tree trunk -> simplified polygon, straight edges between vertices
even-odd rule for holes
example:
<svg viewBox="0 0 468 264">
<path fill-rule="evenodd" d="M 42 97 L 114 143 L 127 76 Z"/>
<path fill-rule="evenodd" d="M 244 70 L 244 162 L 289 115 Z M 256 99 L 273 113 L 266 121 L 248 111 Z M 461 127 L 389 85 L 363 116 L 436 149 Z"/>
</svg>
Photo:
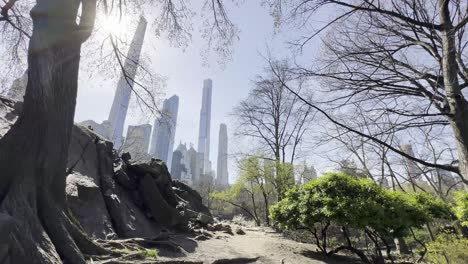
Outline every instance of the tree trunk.
<svg viewBox="0 0 468 264">
<path fill-rule="evenodd" d="M 269 205 L 268 196 L 265 191 L 263 187 L 262 190 L 262 194 L 264 199 L 265 211 L 265 215 L 266 225 L 269 226 L 270 226 L 269 211 Z"/>
<path fill-rule="evenodd" d="M 445 0 L 438 0 L 440 19 L 443 27 L 441 36 L 443 53 L 442 62 L 444 85 L 446 93 L 448 110 L 450 115 L 450 123 L 453 130 L 457 146 L 460 172 L 465 181 L 468 181 L 468 104 L 461 91 L 458 79 L 458 74 L 459 70 L 456 59 L 456 50 L 455 31 L 450 16 L 449 1 Z"/>
<path fill-rule="evenodd" d="M 10 254 L 11 263 L 59 263 L 63 260 L 68 263 L 86 263 L 83 254 L 94 254 L 103 251 L 86 237 L 72 222 L 67 215 L 65 190 L 66 178 L 66 165 L 76 102 L 79 63 L 81 43 L 86 40 L 94 23 L 95 13 L 95 0 L 83 0 L 80 24 L 75 24 L 80 4 L 80 0 L 38 0 L 31 12 L 33 22 L 33 32 L 29 43 L 28 62 L 28 82 L 22 112 L 17 121 L 10 130 L 0 141 L 0 212 L 10 215 L 14 220 L 14 227 L 10 235 L 12 239 Z"/>
</svg>

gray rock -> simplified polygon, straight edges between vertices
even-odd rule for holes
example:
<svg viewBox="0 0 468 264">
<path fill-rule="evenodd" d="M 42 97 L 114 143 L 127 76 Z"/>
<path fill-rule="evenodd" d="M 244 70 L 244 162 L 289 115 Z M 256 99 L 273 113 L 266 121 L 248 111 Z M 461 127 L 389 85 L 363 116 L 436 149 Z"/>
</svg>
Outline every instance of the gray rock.
<svg viewBox="0 0 468 264">
<path fill-rule="evenodd" d="M 167 226 L 187 225 L 188 219 L 182 215 L 174 207 L 170 205 L 159 190 L 156 180 L 147 173 L 141 180 L 139 186 L 140 194 L 146 207 L 158 223 L 162 225 Z"/>
<path fill-rule="evenodd" d="M 126 172 L 123 168 L 119 167 L 120 168 L 117 168 L 114 174 L 115 179 L 117 183 L 121 185 L 123 187 L 130 190 L 136 190 L 138 186 L 135 178 L 128 174 Z"/>
<path fill-rule="evenodd" d="M 240 228 L 236 228 L 235 233 L 239 235 L 245 235 L 246 234 L 245 231 L 244 231 Z"/>
<path fill-rule="evenodd" d="M 87 128 L 81 126 L 75 125 L 72 132 L 72 137 L 69 150 L 69 157 L 67 165 L 70 174 L 67 177 L 67 198 L 70 209 L 88 235 L 97 238 L 104 239 L 117 237 L 114 228 L 113 230 L 112 222 L 105 203 L 101 188 L 101 178 L 103 173 L 113 173 L 113 169 L 112 165 L 106 172 L 105 163 L 108 162 L 108 156 L 98 152 L 99 144 L 103 144 L 104 140 Z M 104 145 L 108 150 L 112 151 L 112 144 L 108 143 L 108 145 Z"/>
<path fill-rule="evenodd" d="M 172 189 L 172 181 L 170 173 L 169 173 L 166 164 L 160 160 L 152 159 L 147 162 L 139 162 L 134 164 L 128 165 L 127 173 L 130 175 L 132 174 L 138 180 L 140 180 L 147 175 L 149 175 L 152 177 L 158 188 L 160 193 L 164 199 L 170 206 L 175 207 L 179 204 L 178 203 L 175 193 Z"/>
<path fill-rule="evenodd" d="M 68 204 L 75 218 L 79 221 L 85 232 L 95 238 L 99 238 L 103 239 L 108 238 L 115 238 L 116 236 L 105 205 L 101 190 L 90 177 L 82 175 L 77 172 L 75 172 L 67 176 L 67 184 L 66 188 Z"/>
<path fill-rule="evenodd" d="M 183 203 L 186 208 L 196 212 L 202 213 L 211 217 L 211 214 L 209 210 L 203 203 L 200 194 L 187 185 L 179 181 L 175 180 L 172 183 L 174 193 L 176 194 L 180 203 Z"/>
<path fill-rule="evenodd" d="M 12 230 L 14 225 L 14 221 L 13 218 L 6 214 L 4 214 L 0 213 L 0 263 L 4 263 L 6 264 L 10 262 L 9 259 L 9 255 L 8 255 L 10 247 L 10 234 Z"/>
<path fill-rule="evenodd" d="M 113 152 L 103 141 L 98 145 L 98 149 L 101 156 L 105 156 L 106 160 L 103 164 L 102 183 L 101 187 L 108 210 L 110 215 L 113 220 L 113 225 L 119 237 L 125 238 L 140 237 L 156 237 L 160 232 L 160 228 L 151 220 L 146 217 L 145 213 L 134 201 L 136 194 L 132 191 L 126 190 L 115 182 L 113 175 L 113 159 L 109 152 Z"/>
<path fill-rule="evenodd" d="M 199 213 L 197 217 L 196 221 L 200 222 L 203 225 L 207 225 L 213 222 L 213 217 L 212 219 L 211 215 L 207 215 L 203 213 Z"/>
</svg>

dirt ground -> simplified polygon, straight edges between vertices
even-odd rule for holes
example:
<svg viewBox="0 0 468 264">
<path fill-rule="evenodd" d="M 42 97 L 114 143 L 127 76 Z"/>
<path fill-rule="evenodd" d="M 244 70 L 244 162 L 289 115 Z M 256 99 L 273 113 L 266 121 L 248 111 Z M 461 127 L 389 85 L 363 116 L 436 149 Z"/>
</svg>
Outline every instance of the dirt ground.
<svg viewBox="0 0 468 264">
<path fill-rule="evenodd" d="M 270 228 L 262 227 L 243 227 L 231 224 L 233 230 L 240 227 L 245 233 L 245 235 L 231 235 L 221 232 L 214 232 L 213 238 L 203 241 L 194 241 L 193 239 L 177 235 L 175 239 L 185 250 L 184 254 L 180 255 L 172 255 L 163 251 L 160 252 L 161 255 L 160 260 L 166 260 L 191 261 L 186 263 L 202 263 L 206 264 L 219 263 L 250 263 L 279 264 L 329 264 L 360 263 L 343 256 L 338 256 L 332 259 L 325 259 L 316 251 L 314 246 L 310 244 L 301 243 L 285 238 L 280 234 Z M 259 258 L 254 261 L 233 261 L 237 258 Z"/>
</svg>

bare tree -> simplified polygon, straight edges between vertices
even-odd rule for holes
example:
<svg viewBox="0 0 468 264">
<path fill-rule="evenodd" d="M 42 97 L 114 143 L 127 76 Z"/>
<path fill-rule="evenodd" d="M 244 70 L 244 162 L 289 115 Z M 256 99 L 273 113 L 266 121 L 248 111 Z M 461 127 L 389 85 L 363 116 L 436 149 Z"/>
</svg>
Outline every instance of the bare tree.
<svg viewBox="0 0 468 264">
<path fill-rule="evenodd" d="M 267 70 L 264 75 L 258 76 L 254 83 L 254 87 L 250 92 L 249 97 L 245 100 L 241 101 L 235 108 L 233 114 L 237 121 L 236 136 L 246 137 L 252 140 L 264 150 L 268 158 L 272 159 L 278 163 L 289 163 L 293 164 L 298 154 L 298 149 L 303 142 L 305 133 L 313 116 L 310 107 L 288 92 L 286 88 L 282 83 L 277 81 L 271 71 Z M 274 64 L 279 73 L 289 85 L 294 86 L 297 91 L 301 91 L 303 82 L 294 78 L 288 71 L 288 63 L 285 61 L 275 61 Z M 294 183 L 294 176 L 291 172 L 292 183 Z M 281 191 L 277 194 L 281 197 Z"/>
<path fill-rule="evenodd" d="M 17 121 L 0 141 L 0 213 L 9 215 L 12 223 L 11 240 L 9 255 L 11 263 L 59 263 L 63 262 L 85 264 L 85 255 L 94 255 L 108 253 L 104 249 L 90 240 L 67 213 L 65 189 L 66 167 L 76 101 L 81 48 L 92 34 L 96 18 L 98 0 L 37 0 L 33 6 L 25 7 L 23 11 L 30 12 L 32 24 L 28 50 L 28 80 L 22 112 Z M 184 1 L 164 0 L 156 3 L 163 12 L 162 20 L 172 29 L 171 33 L 181 32 L 180 15 L 185 14 Z M 18 28 L 18 18 L 24 18 L 24 15 L 17 15 L 16 0 L 3 1 L 0 21 L 8 24 L 22 34 L 29 35 L 25 28 Z M 110 1 L 103 0 L 98 2 L 107 10 L 115 10 L 121 12 L 125 1 Z"/>
<path fill-rule="evenodd" d="M 327 34 L 324 38 L 324 49 L 321 59 L 312 66 L 298 66 L 301 75 L 312 77 L 321 82 L 330 98 L 321 102 L 339 108 L 346 108 L 355 103 L 366 105 L 365 111 L 376 116 L 391 112 L 391 122 L 387 124 L 389 128 L 398 131 L 420 127 L 433 127 L 448 126 L 452 128 L 453 143 L 458 149 L 458 165 L 448 161 L 439 164 L 413 157 L 404 153 L 395 146 L 385 145 L 393 152 L 411 159 L 423 165 L 450 171 L 463 175 L 465 183 L 468 178 L 468 126 L 466 121 L 468 117 L 468 104 L 463 89 L 468 86 L 467 53 L 468 40 L 465 31 L 468 21 L 467 2 L 463 1 L 433 0 L 429 1 L 409 0 L 342 1 L 326 0 L 291 1 L 273 0 L 269 4 L 276 10 L 280 9 L 282 14 L 288 13 L 291 20 L 307 24 L 311 16 L 326 7 L 338 10 L 339 14 L 320 29 L 295 43 L 302 49 L 316 36 L 328 28 Z M 384 143 L 372 134 L 360 135 L 380 144 Z M 352 125 L 340 123 L 346 127 L 356 132 Z"/>
</svg>

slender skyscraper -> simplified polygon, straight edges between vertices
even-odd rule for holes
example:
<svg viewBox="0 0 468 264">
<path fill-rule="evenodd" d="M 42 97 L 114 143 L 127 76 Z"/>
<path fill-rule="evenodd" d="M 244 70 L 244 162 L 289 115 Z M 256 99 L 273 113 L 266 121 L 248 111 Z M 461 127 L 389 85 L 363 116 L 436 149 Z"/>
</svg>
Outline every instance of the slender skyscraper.
<svg viewBox="0 0 468 264">
<path fill-rule="evenodd" d="M 227 127 L 224 123 L 220 125 L 219 134 L 218 150 L 217 165 L 217 176 L 216 181 L 217 185 L 223 187 L 227 187 L 228 185 L 228 142 Z"/>
<path fill-rule="evenodd" d="M 171 169 L 172 158 L 174 147 L 174 141 L 176 129 L 178 111 L 179 103 L 179 97 L 175 95 L 164 101 L 161 116 L 155 120 L 150 151 L 150 154 L 154 157 L 158 158 L 166 162 L 167 167 Z"/>
<path fill-rule="evenodd" d="M 408 158 L 403 158 L 403 161 L 407 171 L 408 177 L 412 180 L 416 180 L 420 179 L 423 174 L 423 172 L 416 162 Z M 411 144 L 400 145 L 400 150 L 409 155 L 413 157 L 415 157 L 415 155 Z"/>
<path fill-rule="evenodd" d="M 140 17 L 139 23 L 132 41 L 125 61 L 124 68 L 126 74 L 122 75 L 118 83 L 108 120 L 110 124 L 110 138 L 114 144 L 114 149 L 119 149 L 123 143 L 123 130 L 131 95 L 134 80 L 138 66 L 141 51 L 145 35 L 147 23 L 146 18 Z"/>
<path fill-rule="evenodd" d="M 203 170 L 202 170 L 204 174 L 210 173 L 209 159 L 210 145 L 210 136 L 211 114 L 211 110 L 212 88 L 212 80 L 207 78 L 204 82 L 202 100 L 202 107 L 200 113 L 199 133 L 198 144 L 198 152 L 203 155 Z"/>
</svg>

